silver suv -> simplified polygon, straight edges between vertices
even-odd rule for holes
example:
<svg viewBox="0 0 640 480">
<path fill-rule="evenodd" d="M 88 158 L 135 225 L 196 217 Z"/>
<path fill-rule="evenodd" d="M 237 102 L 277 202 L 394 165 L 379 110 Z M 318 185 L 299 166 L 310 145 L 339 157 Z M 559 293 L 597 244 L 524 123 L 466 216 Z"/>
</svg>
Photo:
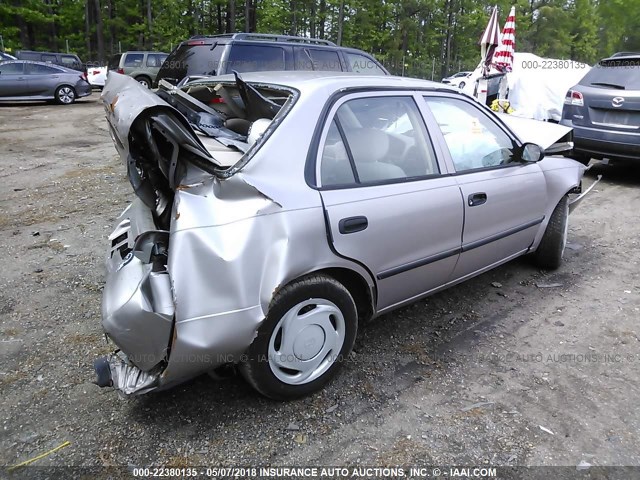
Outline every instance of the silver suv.
<svg viewBox="0 0 640 480">
<path fill-rule="evenodd" d="M 141 84 L 147 88 L 151 88 L 162 65 L 168 55 L 167 53 L 151 51 L 129 51 L 124 53 L 113 55 L 108 62 L 108 70 L 131 76 Z"/>
</svg>

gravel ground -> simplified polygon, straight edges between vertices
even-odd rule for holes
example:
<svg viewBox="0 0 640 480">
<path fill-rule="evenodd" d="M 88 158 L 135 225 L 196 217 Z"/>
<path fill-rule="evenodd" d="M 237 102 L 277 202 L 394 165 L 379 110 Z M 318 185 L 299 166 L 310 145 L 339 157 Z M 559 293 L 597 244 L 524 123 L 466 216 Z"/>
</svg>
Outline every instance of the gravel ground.
<svg viewBox="0 0 640 480">
<path fill-rule="evenodd" d="M 37 461 L 37 465 L 139 466 L 240 465 L 405 465 L 424 464 L 513 465 L 640 465 L 640 368 L 640 314 L 639 243 L 640 170 L 627 166 L 598 166 L 588 173 L 587 184 L 599 172 L 605 178 L 572 216 L 565 264 L 555 272 L 539 271 L 526 259 L 518 260 L 442 293 L 369 322 L 361 328 L 353 355 L 339 377 L 319 394 L 297 401 L 282 404 L 260 397 L 239 376 L 217 382 L 205 376 L 169 391 L 125 400 L 112 391 L 93 385 L 92 359 L 109 352 L 100 328 L 100 299 L 104 281 L 103 260 L 112 223 L 133 196 L 110 138 L 97 94 L 68 107 L 38 104 L 0 106 L 0 222 L 2 249 L 7 254 L 0 278 L 0 465 L 14 465 L 69 441 L 70 445 Z"/>
</svg>

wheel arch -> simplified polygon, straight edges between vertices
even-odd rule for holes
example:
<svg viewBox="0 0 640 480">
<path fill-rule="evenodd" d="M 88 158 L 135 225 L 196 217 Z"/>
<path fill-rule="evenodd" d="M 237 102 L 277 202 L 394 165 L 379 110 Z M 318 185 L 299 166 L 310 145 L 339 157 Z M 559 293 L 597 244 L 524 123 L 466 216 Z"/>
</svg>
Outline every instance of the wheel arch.
<svg viewBox="0 0 640 480">
<path fill-rule="evenodd" d="M 528 251 L 535 251 L 538 247 L 546 229 L 554 210 L 563 197 L 567 195 L 580 186 L 586 167 L 578 162 L 569 158 L 557 157 L 545 157 L 539 164 L 543 172 L 547 187 L 547 204 L 544 213 L 545 217 L 539 228 L 533 243 Z"/>
<path fill-rule="evenodd" d="M 356 271 L 346 267 L 328 267 L 315 270 L 313 270 L 291 279 L 280 285 L 275 293 L 285 287 L 306 277 L 317 275 L 325 275 L 341 283 L 349 292 L 355 302 L 359 321 L 367 320 L 373 316 L 375 312 L 376 296 L 375 286 L 368 282 L 366 278 Z"/>
<path fill-rule="evenodd" d="M 367 320 L 373 316 L 375 312 L 376 295 L 375 288 L 369 285 L 365 278 L 355 271 L 344 267 L 336 267 L 320 270 L 314 273 L 327 275 L 339 282 L 349 291 L 356 305 L 359 321 Z"/>
<path fill-rule="evenodd" d="M 144 73 L 139 73 L 141 74 L 134 75 L 133 78 L 137 81 L 142 78 L 146 80 L 149 84 L 150 85 L 152 85 L 152 81 L 153 82 L 151 78 L 148 74 Z"/>
</svg>

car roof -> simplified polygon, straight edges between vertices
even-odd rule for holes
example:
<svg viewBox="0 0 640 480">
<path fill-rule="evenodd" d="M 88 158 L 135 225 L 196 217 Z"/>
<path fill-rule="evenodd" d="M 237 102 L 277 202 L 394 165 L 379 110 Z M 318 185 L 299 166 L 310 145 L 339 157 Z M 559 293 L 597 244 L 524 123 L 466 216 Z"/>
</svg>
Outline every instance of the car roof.
<svg viewBox="0 0 640 480">
<path fill-rule="evenodd" d="M 114 54 L 114 56 L 117 55 L 122 55 L 132 53 L 139 53 L 143 54 L 148 53 L 163 54 L 168 55 L 167 53 L 160 51 L 125 51 L 127 52 L 123 52 L 120 54 Z"/>
<path fill-rule="evenodd" d="M 269 43 L 292 44 L 302 44 L 319 46 L 338 47 L 335 43 L 328 40 L 296 36 L 239 32 L 241 33 L 213 35 L 195 35 L 184 41 L 183 43 L 193 40 L 211 40 L 216 41 L 223 40 L 247 42 Z"/>
<path fill-rule="evenodd" d="M 59 52 L 47 51 L 24 50 L 19 50 L 15 53 L 34 53 L 38 54 L 59 55 L 64 55 L 78 57 L 78 55 L 74 53 Z"/>
<path fill-rule="evenodd" d="M 14 63 L 32 64 L 41 65 L 45 66 L 50 67 L 64 71 L 66 73 L 78 73 L 78 71 L 56 64 L 48 62 L 44 62 L 28 60 L 22 60 L 19 59 L 15 60 L 9 60 L 3 61 L 3 64 Z"/>
<path fill-rule="evenodd" d="M 614 61 L 631 60 L 640 60 L 640 53 L 630 52 L 619 52 L 611 56 L 603 59 L 598 63 Z"/>
<path fill-rule="evenodd" d="M 387 75 L 366 75 L 349 72 L 342 73 L 319 71 L 270 71 L 266 72 L 248 72 L 240 74 L 243 80 L 250 83 L 277 85 L 294 88 L 301 91 L 308 92 L 320 89 L 338 90 L 346 88 L 398 89 L 437 90 L 459 93 L 457 88 L 449 87 L 443 84 L 421 79 Z M 233 82 L 235 78 L 232 74 L 215 77 L 209 77 L 195 80 L 189 84 L 217 82 Z"/>
</svg>

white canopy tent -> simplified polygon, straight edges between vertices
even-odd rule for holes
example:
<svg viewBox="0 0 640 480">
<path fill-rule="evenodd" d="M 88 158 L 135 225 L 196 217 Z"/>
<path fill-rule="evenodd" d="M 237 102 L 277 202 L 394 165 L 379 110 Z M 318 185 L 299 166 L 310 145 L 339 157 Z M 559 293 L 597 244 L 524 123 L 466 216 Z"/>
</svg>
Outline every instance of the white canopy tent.
<svg viewBox="0 0 640 480">
<path fill-rule="evenodd" d="M 508 99 L 514 111 L 513 115 L 540 120 L 560 121 L 564 102 L 567 91 L 581 80 L 591 67 L 586 64 L 569 60 L 543 58 L 530 53 L 520 52 L 515 52 L 512 71 L 506 74 L 506 80 L 508 88 Z M 472 96 L 476 87 L 476 81 L 482 78 L 482 65 L 479 64 L 462 90 Z M 489 73 L 499 74 L 497 70 Z"/>
</svg>

